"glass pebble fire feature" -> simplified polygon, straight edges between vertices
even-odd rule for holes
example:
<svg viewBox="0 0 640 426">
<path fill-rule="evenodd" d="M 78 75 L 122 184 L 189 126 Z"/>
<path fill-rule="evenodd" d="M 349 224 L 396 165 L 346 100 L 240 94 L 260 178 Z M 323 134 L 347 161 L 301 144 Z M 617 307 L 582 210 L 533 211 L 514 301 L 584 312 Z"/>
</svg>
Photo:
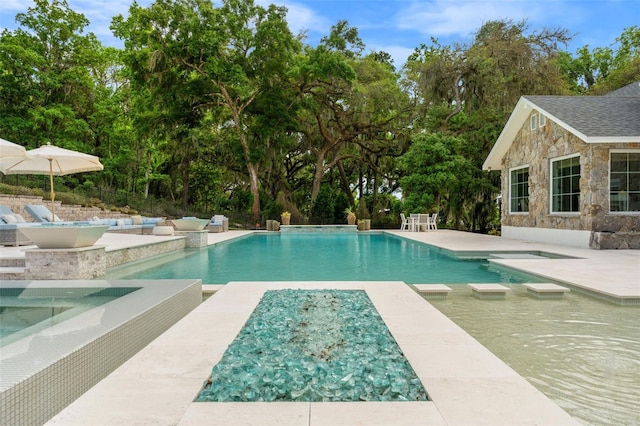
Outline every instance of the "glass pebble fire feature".
<svg viewBox="0 0 640 426">
<path fill-rule="evenodd" d="M 228 348 L 219 363 L 215 365 L 196 401 L 236 402 L 285 401 L 329 402 L 334 401 L 429 401 L 425 389 L 364 290 L 267 290 L 244 327 Z"/>
</svg>

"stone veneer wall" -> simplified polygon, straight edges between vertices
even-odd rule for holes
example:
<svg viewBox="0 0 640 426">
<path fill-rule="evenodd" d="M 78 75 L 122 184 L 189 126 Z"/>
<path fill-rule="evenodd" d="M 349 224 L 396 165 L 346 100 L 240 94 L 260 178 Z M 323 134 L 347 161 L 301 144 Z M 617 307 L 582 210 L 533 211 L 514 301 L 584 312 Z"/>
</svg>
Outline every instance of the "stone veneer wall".
<svg viewBox="0 0 640 426">
<path fill-rule="evenodd" d="M 503 197 L 501 223 L 506 226 L 591 231 L 625 232 L 630 231 L 640 231 L 640 215 L 609 214 L 609 153 L 611 149 L 640 149 L 640 143 L 618 144 L 588 144 L 547 118 L 545 127 L 530 131 L 530 121 L 526 120 L 503 159 L 501 181 Z M 581 214 L 550 214 L 550 160 L 555 158 L 579 153 L 582 176 L 580 180 L 581 196 Z M 509 168 L 529 165 L 529 214 L 509 214 Z"/>
<path fill-rule="evenodd" d="M 78 205 L 62 205 L 59 201 L 55 201 L 55 214 L 65 221 L 84 221 L 96 217 L 101 219 L 110 218 L 116 219 L 129 217 L 129 215 L 124 213 L 107 210 L 103 210 L 98 207 L 85 207 Z M 9 207 L 13 212 L 22 215 L 28 223 L 35 221 L 24 209 L 24 205 L 44 205 L 51 211 L 51 201 L 45 200 L 40 196 L 24 196 L 0 194 L 0 204 Z"/>
</svg>

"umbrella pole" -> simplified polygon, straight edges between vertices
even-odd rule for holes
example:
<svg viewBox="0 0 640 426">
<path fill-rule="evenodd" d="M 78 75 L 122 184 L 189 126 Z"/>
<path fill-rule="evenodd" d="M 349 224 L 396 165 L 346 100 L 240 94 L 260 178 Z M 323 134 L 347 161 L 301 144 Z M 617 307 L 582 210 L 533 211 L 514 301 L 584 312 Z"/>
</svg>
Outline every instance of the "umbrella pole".
<svg viewBox="0 0 640 426">
<path fill-rule="evenodd" d="M 51 202 L 52 222 L 55 222 L 55 206 L 54 201 L 55 195 L 53 185 L 53 172 L 52 163 L 53 159 L 51 158 L 49 159 L 50 167 L 50 194 Z"/>
</svg>

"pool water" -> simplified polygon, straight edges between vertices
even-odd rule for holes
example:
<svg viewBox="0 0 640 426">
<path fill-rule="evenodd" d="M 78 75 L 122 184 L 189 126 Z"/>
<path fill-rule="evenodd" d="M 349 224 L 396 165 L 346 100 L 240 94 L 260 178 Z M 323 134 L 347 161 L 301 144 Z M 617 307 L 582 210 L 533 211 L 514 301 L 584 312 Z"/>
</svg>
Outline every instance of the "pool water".
<svg viewBox="0 0 640 426">
<path fill-rule="evenodd" d="M 492 301 L 475 299 L 468 288 L 456 287 L 445 300 L 427 300 L 446 315 L 581 423 L 591 425 L 638 425 L 640 420 L 640 324 L 640 306 L 623 307 L 573 292 L 567 294 L 561 299 L 539 299 L 528 296 L 523 286 L 513 286 L 506 300 Z"/>
<path fill-rule="evenodd" d="M 487 261 L 481 259 L 463 260 L 447 254 L 440 249 L 421 243 L 389 235 L 376 233 L 326 234 L 274 234 L 255 235 L 195 251 L 186 251 L 173 255 L 166 255 L 158 259 L 111 269 L 107 272 L 106 278 L 122 279 L 139 278 L 152 279 L 201 278 L 204 284 L 224 284 L 231 281 L 401 281 L 408 283 L 445 283 L 456 284 L 490 282 L 516 283 L 541 281 L 535 277 L 489 268 Z"/>
<path fill-rule="evenodd" d="M 137 289 L 135 288 L 0 288 L 0 348 L 8 344 L 52 326 L 81 313 L 102 305 Z"/>
</svg>

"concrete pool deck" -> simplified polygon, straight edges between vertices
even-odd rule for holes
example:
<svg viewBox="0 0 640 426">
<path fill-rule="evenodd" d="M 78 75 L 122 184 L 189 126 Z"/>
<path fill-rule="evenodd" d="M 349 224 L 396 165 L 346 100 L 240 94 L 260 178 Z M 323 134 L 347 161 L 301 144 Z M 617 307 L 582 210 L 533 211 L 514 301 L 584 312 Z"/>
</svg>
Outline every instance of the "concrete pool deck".
<svg viewBox="0 0 640 426">
<path fill-rule="evenodd" d="M 640 305 L 640 250 L 597 250 L 515 240 L 478 234 L 445 230 L 427 232 L 412 232 L 388 231 L 388 233 L 439 247 L 462 256 L 477 253 L 532 252 L 549 253 L 569 257 L 561 258 L 530 257 L 502 259 L 490 259 L 491 264 L 504 266 L 560 282 L 593 295 L 621 304 Z"/>
</svg>

